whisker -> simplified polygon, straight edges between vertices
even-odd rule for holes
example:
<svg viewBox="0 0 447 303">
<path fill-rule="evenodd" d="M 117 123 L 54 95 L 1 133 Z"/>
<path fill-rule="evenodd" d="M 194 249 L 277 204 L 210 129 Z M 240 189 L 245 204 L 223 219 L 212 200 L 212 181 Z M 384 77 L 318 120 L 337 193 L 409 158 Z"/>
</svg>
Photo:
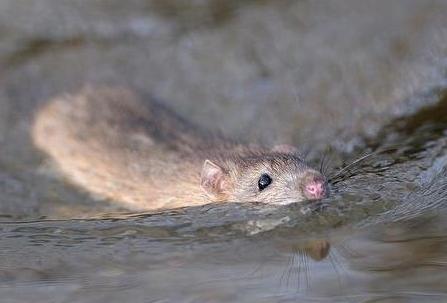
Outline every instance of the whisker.
<svg viewBox="0 0 447 303">
<path fill-rule="evenodd" d="M 295 251 L 292 256 L 291 268 L 290 266 L 289 270 L 289 274 L 287 283 L 287 287 L 290 287 L 290 282 L 291 278 L 293 279 L 294 274 L 295 276 L 296 268 L 295 266 L 297 254 Z"/>
<path fill-rule="evenodd" d="M 337 283 L 338 281 L 339 286 L 342 290 L 344 289 L 342 281 L 342 277 L 340 273 L 340 272 L 337 267 L 340 266 L 340 265 L 334 256 L 333 253 L 331 254 L 329 254 L 328 259 L 332 266 L 337 278 Z"/>
<path fill-rule="evenodd" d="M 302 254 L 302 250 L 298 249 L 297 250 L 297 255 L 299 256 L 298 263 L 296 268 L 297 274 L 297 289 L 298 291 L 301 287 L 301 271 L 302 267 L 301 265 L 302 261 L 301 258 Z"/>
<path fill-rule="evenodd" d="M 386 152 L 397 150 L 397 147 L 390 147 L 388 148 L 382 149 L 369 153 L 358 158 L 346 166 L 342 168 L 336 173 L 332 176 L 329 177 L 329 180 L 333 179 L 339 176 L 344 172 L 345 172 L 357 164 L 373 156 L 377 155 L 381 153 Z"/>
<path fill-rule="evenodd" d="M 303 257 L 304 269 L 304 273 L 306 284 L 306 289 L 308 289 L 310 284 L 309 282 L 310 280 L 310 276 L 309 278 L 310 273 L 309 256 L 308 257 L 307 253 L 303 253 Z"/>
<path fill-rule="evenodd" d="M 322 172 L 324 175 L 323 169 L 325 160 L 327 156 L 327 152 L 326 151 L 323 155 L 322 159 L 321 157 L 319 168 L 320 172 Z"/>
<path fill-rule="evenodd" d="M 327 158 L 325 165 L 323 168 L 323 174 L 326 175 L 327 175 L 328 170 L 329 170 L 331 160 L 332 156 L 331 158 L 332 153 L 331 152 Z"/>
<path fill-rule="evenodd" d="M 286 288 L 288 288 L 291 272 L 292 271 L 295 257 L 295 255 L 293 252 L 292 254 L 288 259 L 287 263 L 286 268 L 283 272 L 280 278 L 280 286 L 281 288 L 284 284 L 284 279 L 286 282 Z"/>
<path fill-rule="evenodd" d="M 296 278 L 296 290 L 298 291 L 301 287 L 301 278 L 302 260 L 302 250 L 297 248 L 295 253 L 297 261 L 295 265 L 295 270 L 294 270 Z"/>
</svg>

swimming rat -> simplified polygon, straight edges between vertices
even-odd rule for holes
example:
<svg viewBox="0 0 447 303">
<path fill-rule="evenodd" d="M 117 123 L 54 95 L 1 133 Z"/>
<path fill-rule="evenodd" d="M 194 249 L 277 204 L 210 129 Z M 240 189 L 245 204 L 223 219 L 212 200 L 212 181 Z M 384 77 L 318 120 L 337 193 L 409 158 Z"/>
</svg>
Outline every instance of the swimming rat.
<svg viewBox="0 0 447 303">
<path fill-rule="evenodd" d="M 328 191 L 326 178 L 321 173 L 307 165 L 292 146 L 281 145 L 268 149 L 255 145 L 244 145 L 217 135 L 212 135 L 188 122 L 161 104 L 154 101 L 142 103 L 137 95 L 125 88 L 98 87 L 86 87 L 76 94 L 56 97 L 38 110 L 32 129 L 32 138 L 36 146 L 52 158 L 65 176 L 73 183 L 98 196 L 115 201 L 132 210 L 144 210 L 167 209 L 218 202 L 258 202 L 281 204 L 320 199 L 326 196 Z"/>
</svg>

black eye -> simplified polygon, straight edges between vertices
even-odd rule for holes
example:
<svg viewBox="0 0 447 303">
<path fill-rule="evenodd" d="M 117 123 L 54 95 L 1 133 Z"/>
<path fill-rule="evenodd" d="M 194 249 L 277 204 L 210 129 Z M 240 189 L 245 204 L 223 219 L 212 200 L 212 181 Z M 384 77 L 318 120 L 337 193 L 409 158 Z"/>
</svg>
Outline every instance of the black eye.
<svg viewBox="0 0 447 303">
<path fill-rule="evenodd" d="M 267 174 L 262 174 L 259 180 L 258 181 L 258 187 L 260 191 L 264 190 L 266 187 L 270 185 L 272 181 L 271 177 Z"/>
</svg>

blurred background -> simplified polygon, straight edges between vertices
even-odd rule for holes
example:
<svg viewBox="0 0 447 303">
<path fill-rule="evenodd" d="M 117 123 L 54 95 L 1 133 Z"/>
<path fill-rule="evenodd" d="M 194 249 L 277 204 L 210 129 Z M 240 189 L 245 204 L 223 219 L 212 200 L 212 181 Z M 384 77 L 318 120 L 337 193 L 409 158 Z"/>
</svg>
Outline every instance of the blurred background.
<svg viewBox="0 0 447 303">
<path fill-rule="evenodd" d="M 343 144 L 348 151 L 364 136 L 373 136 L 386 123 L 396 117 L 413 113 L 422 106 L 436 102 L 438 98 L 425 98 L 444 86 L 447 46 L 446 1 L 441 1 L 311 1 L 153 0 L 108 1 L 22 0 L 1 0 L 0 4 L 1 138 L 10 141 L 22 137 L 21 130 L 27 128 L 27 120 L 37 104 L 63 92 L 78 90 L 81 85 L 95 83 L 124 84 L 161 99 L 183 115 L 207 128 L 220 129 L 231 136 L 253 141 L 294 143 L 306 149 L 318 149 L 325 145 Z"/>
<path fill-rule="evenodd" d="M 337 1 L 267 0 L 0 0 L 0 195 L 1 227 L 0 279 L 7 287 L 0 287 L 3 302 L 62 302 L 118 302 L 132 298 L 139 302 L 446 302 L 445 273 L 447 245 L 445 221 L 441 211 L 431 220 L 418 218 L 427 208 L 436 209 L 445 204 L 445 187 L 447 101 L 444 94 L 447 84 L 447 0 L 341 0 Z M 45 156 L 36 151 L 29 138 L 30 123 L 37 108 L 50 98 L 65 92 L 76 92 L 86 84 L 126 85 L 144 96 L 154 96 L 188 119 L 208 129 L 219 130 L 236 139 L 267 144 L 293 143 L 309 154 L 310 161 L 318 161 L 329 149 L 336 164 L 351 160 L 367 151 L 393 144 L 401 147 L 400 152 L 378 158 L 339 182 L 340 191 L 335 192 L 331 202 L 338 206 L 316 218 L 293 217 L 285 231 L 270 234 L 255 247 L 247 234 L 260 214 L 222 208 L 203 215 L 200 211 L 121 220 L 77 222 L 70 219 L 97 216 L 118 210 L 115 206 L 97 201 L 63 181 L 52 172 Z M 303 235 L 331 240 L 332 254 L 326 262 L 315 264 L 314 281 L 298 287 L 289 276 L 308 270 L 312 260 L 325 259 L 329 245 L 319 245 L 313 252 Z M 352 234 L 351 228 L 395 221 L 404 217 L 417 217 L 418 222 L 383 230 L 369 229 L 351 240 L 357 253 L 350 253 L 339 239 Z M 306 268 L 294 268 L 290 260 L 303 253 L 310 257 Z M 260 264 L 265 264 L 265 275 L 249 274 Z M 299 249 L 289 243 L 292 233 L 299 244 Z M 229 234 L 224 245 L 216 235 Z M 333 237 L 332 230 L 341 226 L 343 231 Z M 55 223 L 49 219 L 69 219 Z M 282 223 L 283 213 L 275 217 Z"/>
</svg>

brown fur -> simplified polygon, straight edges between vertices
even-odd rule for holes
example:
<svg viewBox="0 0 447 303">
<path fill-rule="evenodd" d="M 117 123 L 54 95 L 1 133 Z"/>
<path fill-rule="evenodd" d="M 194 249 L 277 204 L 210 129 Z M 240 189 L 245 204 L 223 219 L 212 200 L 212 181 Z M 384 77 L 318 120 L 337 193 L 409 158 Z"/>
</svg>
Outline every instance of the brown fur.
<svg viewBox="0 0 447 303">
<path fill-rule="evenodd" d="M 95 194 L 124 204 L 128 208 L 136 210 L 146 210 L 206 204 L 210 202 L 237 199 L 238 201 L 257 200 L 273 203 L 284 203 L 293 200 L 303 200 L 302 195 L 289 194 L 285 196 L 278 195 L 272 190 L 260 197 L 256 191 L 252 190 L 261 171 L 266 170 L 279 175 L 275 182 L 276 190 L 282 190 L 280 186 L 290 186 L 294 179 L 304 178 L 305 173 L 319 174 L 306 166 L 303 161 L 291 152 L 284 152 L 283 146 L 277 151 L 268 151 L 255 146 L 250 147 L 235 143 L 220 136 L 213 136 L 200 130 L 161 105 L 155 102 L 143 105 L 133 93 L 128 90 L 120 88 L 85 88 L 78 94 L 59 97 L 51 101 L 41 108 L 36 116 L 32 132 L 32 136 L 36 146 L 51 156 L 69 180 Z M 215 170 L 210 165 L 212 174 L 204 173 L 206 158 L 211 164 L 218 163 Z"/>
</svg>

